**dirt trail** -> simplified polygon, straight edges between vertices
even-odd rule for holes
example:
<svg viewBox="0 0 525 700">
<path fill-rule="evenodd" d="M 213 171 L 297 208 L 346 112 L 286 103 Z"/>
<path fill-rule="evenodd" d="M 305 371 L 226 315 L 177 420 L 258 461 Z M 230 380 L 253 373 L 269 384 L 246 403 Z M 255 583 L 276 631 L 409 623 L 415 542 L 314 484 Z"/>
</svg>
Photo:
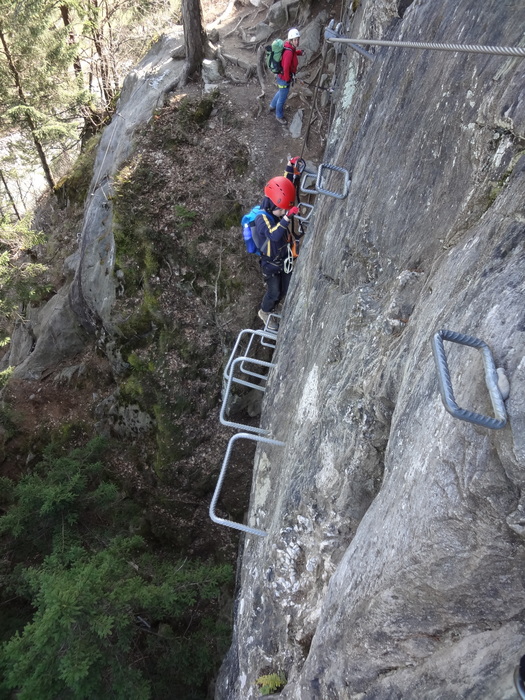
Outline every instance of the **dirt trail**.
<svg viewBox="0 0 525 700">
<path fill-rule="evenodd" d="M 235 134 L 244 141 L 249 149 L 253 168 L 252 178 L 259 189 L 254 195 L 258 198 L 261 185 L 270 178 L 282 172 L 289 157 L 300 155 L 316 164 L 320 161 L 324 148 L 324 136 L 328 130 L 328 114 L 323 112 L 323 125 L 319 128 L 317 117 L 309 132 L 307 145 L 304 139 L 313 105 L 311 90 L 299 80 L 291 90 L 286 104 L 285 113 L 289 126 L 298 109 L 303 111 L 303 124 L 300 138 L 293 138 L 288 127 L 279 124 L 268 108 L 276 89 L 274 76 L 265 68 L 265 95 L 261 99 L 261 85 L 255 74 L 247 83 L 224 81 L 220 86 L 221 93 L 226 94 L 240 121 L 240 133 Z M 249 11 L 244 6 L 217 27 L 222 55 L 232 56 L 256 67 L 257 61 L 257 45 L 247 46 L 242 39 L 242 31 L 246 31 L 263 21 L 268 11 L 265 6 Z M 310 75 L 314 75 L 317 64 L 307 64 L 305 58 L 300 58 L 298 76 L 306 82 L 310 81 Z M 227 61 L 227 74 L 237 81 L 245 81 L 245 70 Z M 315 4 L 312 9 L 311 20 L 322 10 L 324 6 Z M 286 35 L 287 28 L 283 28 L 264 43 L 269 43 L 274 37 Z M 205 20 L 212 23 L 216 18 L 212 13 Z M 337 9 L 330 5 L 328 9 L 331 14 Z"/>
</svg>

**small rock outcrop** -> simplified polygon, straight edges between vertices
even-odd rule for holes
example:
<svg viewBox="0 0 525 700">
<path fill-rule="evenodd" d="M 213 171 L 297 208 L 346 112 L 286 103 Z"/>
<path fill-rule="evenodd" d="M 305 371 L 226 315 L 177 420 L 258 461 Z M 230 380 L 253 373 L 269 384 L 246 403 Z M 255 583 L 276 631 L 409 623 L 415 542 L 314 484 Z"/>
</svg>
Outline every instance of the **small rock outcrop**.
<svg viewBox="0 0 525 700">
<path fill-rule="evenodd" d="M 50 368 L 85 348 L 88 337 L 111 329 L 111 311 L 114 303 L 117 281 L 114 276 L 114 242 L 112 228 L 112 178 L 132 152 L 134 131 L 150 119 L 155 109 L 162 104 L 166 93 L 175 85 L 182 69 L 182 61 L 174 61 L 170 55 L 182 42 L 182 28 L 170 35 L 161 37 L 148 54 L 126 78 L 113 120 L 105 130 L 97 152 L 93 177 L 87 197 L 79 251 L 74 260 L 75 268 L 72 282 L 61 289 L 43 308 L 29 312 L 29 322 L 15 329 L 11 342 L 9 354 L 2 359 L 2 367 L 15 366 L 14 374 L 17 378 L 38 379 Z"/>
</svg>

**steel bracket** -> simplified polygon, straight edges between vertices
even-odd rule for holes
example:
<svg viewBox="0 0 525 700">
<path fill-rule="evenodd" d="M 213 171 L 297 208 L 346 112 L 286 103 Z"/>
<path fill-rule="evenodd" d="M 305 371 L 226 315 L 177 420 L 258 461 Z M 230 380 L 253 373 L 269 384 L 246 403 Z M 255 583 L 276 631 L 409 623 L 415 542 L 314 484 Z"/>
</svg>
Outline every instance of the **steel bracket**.
<svg viewBox="0 0 525 700">
<path fill-rule="evenodd" d="M 267 536 L 266 532 L 249 526 L 226 519 L 221 518 L 216 515 L 215 510 L 227 471 L 232 450 L 235 441 L 242 439 L 246 439 L 271 445 L 284 446 L 285 443 L 267 437 L 246 433 L 236 433 L 229 441 L 218 479 L 209 508 L 209 514 L 212 521 L 219 524 L 251 534 L 257 535 L 263 537 Z"/>
<path fill-rule="evenodd" d="M 321 164 L 318 170 L 316 182 L 316 190 L 318 193 L 327 195 L 339 199 L 344 199 L 348 194 L 350 182 L 349 172 L 344 168 L 330 164 Z M 323 182 L 326 177 L 326 171 L 329 171 L 339 173 L 342 177 L 342 183 L 340 192 L 326 189 Z"/>
<path fill-rule="evenodd" d="M 498 386 L 496 369 L 493 357 L 489 347 L 484 341 L 474 337 L 443 329 L 434 334 L 432 338 L 432 349 L 438 376 L 439 389 L 445 409 L 454 417 L 492 429 L 501 429 L 506 425 L 507 419 L 504 403 Z M 485 373 L 485 381 L 496 418 L 473 412 L 459 407 L 455 401 L 450 374 L 444 347 L 444 340 L 472 347 L 481 351 Z"/>
</svg>

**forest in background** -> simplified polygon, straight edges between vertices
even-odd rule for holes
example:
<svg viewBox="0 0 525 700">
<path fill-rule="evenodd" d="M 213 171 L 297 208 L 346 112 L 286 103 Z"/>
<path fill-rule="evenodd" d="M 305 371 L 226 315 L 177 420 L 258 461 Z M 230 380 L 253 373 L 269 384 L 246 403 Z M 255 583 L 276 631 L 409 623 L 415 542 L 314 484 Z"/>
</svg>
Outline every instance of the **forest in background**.
<svg viewBox="0 0 525 700">
<path fill-rule="evenodd" d="M 20 316 L 20 304 L 39 302 L 51 289 L 44 264 L 36 262 L 30 252 L 44 241 L 42 232 L 34 231 L 32 210 L 44 190 L 59 191 L 62 177 L 68 173 L 90 141 L 110 119 L 114 111 L 124 78 L 160 33 L 181 20 L 181 0 L 39 0 L 0 0 L 0 347 L 6 344 L 11 325 Z"/>
<path fill-rule="evenodd" d="M 54 187 L 76 157 L 79 149 L 111 117 L 125 75 L 147 51 L 148 47 L 158 34 L 175 23 L 180 23 L 180 0 L 25 0 L 21 2 L 1 0 L 0 51 L 0 143 L 1 211 L 20 217 L 39 193 L 26 177 L 39 168 L 50 189 Z"/>
</svg>

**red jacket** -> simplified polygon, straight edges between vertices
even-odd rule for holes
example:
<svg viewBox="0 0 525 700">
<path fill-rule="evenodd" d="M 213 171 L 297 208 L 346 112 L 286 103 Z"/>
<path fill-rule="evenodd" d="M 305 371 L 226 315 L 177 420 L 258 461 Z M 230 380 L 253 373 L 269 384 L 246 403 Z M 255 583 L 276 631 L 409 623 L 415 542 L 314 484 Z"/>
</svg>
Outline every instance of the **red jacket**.
<svg viewBox="0 0 525 700">
<path fill-rule="evenodd" d="M 300 50 L 295 48 L 290 42 L 286 41 L 284 44 L 283 54 L 281 60 L 282 72 L 277 76 L 286 82 L 290 82 L 293 76 L 297 72 L 298 64 L 298 58 L 296 58 L 304 53 Z"/>
</svg>

